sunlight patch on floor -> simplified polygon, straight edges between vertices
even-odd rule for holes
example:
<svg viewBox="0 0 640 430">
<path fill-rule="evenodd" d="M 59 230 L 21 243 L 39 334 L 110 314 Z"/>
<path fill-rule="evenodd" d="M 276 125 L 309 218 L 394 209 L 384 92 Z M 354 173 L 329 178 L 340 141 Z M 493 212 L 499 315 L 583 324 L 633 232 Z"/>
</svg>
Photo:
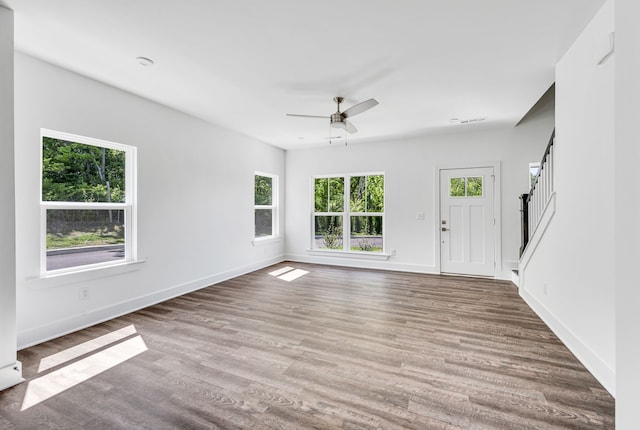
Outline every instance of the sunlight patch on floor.
<svg viewBox="0 0 640 430">
<path fill-rule="evenodd" d="M 278 277 L 278 279 L 284 280 L 285 281 L 290 282 L 303 276 L 309 273 L 310 272 L 300 269 L 295 269 Z"/>
<path fill-rule="evenodd" d="M 285 267 L 275 270 L 269 273 L 269 275 L 276 277 L 277 277 L 283 274 L 292 270 L 294 270 L 294 268 L 289 266 L 285 266 Z"/>
<path fill-rule="evenodd" d="M 142 337 L 138 335 L 93 354 L 29 381 L 22 404 L 21 411 L 24 411 L 73 387 L 82 383 L 97 375 L 114 367 L 148 350 L 147 346 Z M 121 333 L 113 337 L 121 336 L 117 340 L 124 338 Z M 86 344 L 81 344 L 82 348 L 86 348 Z M 118 334 L 119 330 L 110 334 Z M 125 332 L 130 329 L 125 326 Z M 132 333 L 136 333 L 135 326 Z"/>
<path fill-rule="evenodd" d="M 285 266 L 285 267 L 275 270 L 269 273 L 269 275 L 276 277 L 287 282 L 290 282 L 303 276 L 310 272 L 300 269 L 296 269 L 289 266 Z"/>
<path fill-rule="evenodd" d="M 120 329 L 91 340 L 49 356 L 42 359 L 39 366 L 38 373 L 42 372 L 62 364 L 116 342 L 136 333 L 135 325 L 130 325 Z"/>
</svg>

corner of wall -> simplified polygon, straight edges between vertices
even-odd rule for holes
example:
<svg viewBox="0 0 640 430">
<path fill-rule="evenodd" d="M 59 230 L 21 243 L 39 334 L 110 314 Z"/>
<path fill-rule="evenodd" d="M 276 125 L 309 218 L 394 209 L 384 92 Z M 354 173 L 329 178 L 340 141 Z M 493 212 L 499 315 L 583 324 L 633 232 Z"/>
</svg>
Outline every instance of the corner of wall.
<svg viewBox="0 0 640 430">
<path fill-rule="evenodd" d="M 16 360 L 16 282 L 15 247 L 16 241 L 15 218 L 15 183 L 14 166 L 15 162 L 14 125 L 14 69 L 13 65 L 14 49 L 14 12 L 0 3 L 0 63 L 4 66 L 0 67 L 0 150 L 3 154 L 0 158 L 0 214 L 0 328 L 0 390 L 4 389 L 22 382 L 22 371 L 20 362 Z"/>
</svg>

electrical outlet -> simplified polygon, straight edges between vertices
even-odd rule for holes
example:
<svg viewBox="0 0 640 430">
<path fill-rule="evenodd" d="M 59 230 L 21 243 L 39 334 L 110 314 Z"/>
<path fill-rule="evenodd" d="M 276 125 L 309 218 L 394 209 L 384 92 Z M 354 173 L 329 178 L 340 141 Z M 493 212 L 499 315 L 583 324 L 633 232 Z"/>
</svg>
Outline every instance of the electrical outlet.
<svg viewBox="0 0 640 430">
<path fill-rule="evenodd" d="M 396 250 L 395 249 L 391 249 L 390 251 L 390 255 L 393 256 L 397 255 L 396 254 Z"/>
<path fill-rule="evenodd" d="M 545 282 L 543 285 L 543 294 L 546 295 L 547 295 L 548 291 L 548 286 Z"/>
<path fill-rule="evenodd" d="M 87 300 L 89 297 L 89 292 L 88 287 L 81 287 L 79 291 L 79 299 L 82 300 Z"/>
</svg>

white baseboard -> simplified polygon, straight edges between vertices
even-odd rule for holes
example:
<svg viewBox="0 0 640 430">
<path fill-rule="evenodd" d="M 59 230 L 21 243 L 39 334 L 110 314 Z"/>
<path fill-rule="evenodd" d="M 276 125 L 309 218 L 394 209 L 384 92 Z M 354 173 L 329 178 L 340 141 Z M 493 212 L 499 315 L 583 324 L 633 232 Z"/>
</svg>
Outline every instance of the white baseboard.
<svg viewBox="0 0 640 430">
<path fill-rule="evenodd" d="M 615 396 L 615 371 L 608 366 L 602 359 L 577 336 L 552 312 L 541 302 L 526 289 L 526 277 L 528 265 L 537 248 L 542 241 L 556 211 L 556 194 L 554 191 L 541 215 L 538 225 L 532 233 L 531 238 L 519 262 L 519 294 L 529 306 L 547 325 L 558 337 L 563 343 L 592 374 L 614 398 Z"/>
<path fill-rule="evenodd" d="M 338 256 L 323 256 L 316 253 L 311 254 L 289 254 L 285 255 L 285 260 L 297 262 L 358 268 L 408 272 L 412 273 L 433 274 L 441 274 L 439 268 L 434 265 L 424 265 L 401 263 L 397 263 L 390 260 L 384 261 L 380 261 L 368 259 L 361 259 L 351 256 L 347 258 L 342 258 Z M 504 262 L 502 266 L 509 269 L 503 273 L 496 273 L 495 279 L 511 280 L 511 269 L 517 267 L 517 262 Z"/>
<path fill-rule="evenodd" d="M 496 279 L 510 280 L 513 281 L 513 274 L 514 276 L 513 270 L 518 268 L 518 261 L 503 261 L 502 266 L 502 273 L 496 273 Z"/>
<path fill-rule="evenodd" d="M 112 319 L 141 309 L 206 287 L 281 262 L 285 257 L 281 255 L 252 264 L 171 287 L 166 289 L 94 310 L 81 314 L 62 319 L 37 327 L 17 332 L 18 350 L 26 348 Z"/>
<path fill-rule="evenodd" d="M 513 272 L 512 270 L 512 274 L 511 279 L 512 283 L 518 287 L 520 286 L 520 284 L 519 273 Z"/>
<path fill-rule="evenodd" d="M 0 368 L 0 391 L 9 388 L 18 384 L 24 381 L 22 374 L 22 365 L 20 361 L 15 361 L 15 362 Z"/>
<path fill-rule="evenodd" d="M 524 288 L 519 288 L 520 295 L 534 312 L 541 318 L 558 337 L 562 342 L 603 386 L 615 399 L 615 392 L 616 382 L 615 371 L 608 366 L 596 353 L 583 342 L 567 327 L 562 322 L 556 315 L 547 308 Z"/>
<path fill-rule="evenodd" d="M 380 261 L 367 259 L 347 258 L 343 258 L 336 256 L 329 256 L 298 254 L 286 254 L 284 260 L 298 262 L 346 267 L 373 269 L 396 271 L 431 274 L 438 274 L 440 273 L 437 267 L 428 265 L 424 265 L 397 263 L 390 261 Z"/>
</svg>

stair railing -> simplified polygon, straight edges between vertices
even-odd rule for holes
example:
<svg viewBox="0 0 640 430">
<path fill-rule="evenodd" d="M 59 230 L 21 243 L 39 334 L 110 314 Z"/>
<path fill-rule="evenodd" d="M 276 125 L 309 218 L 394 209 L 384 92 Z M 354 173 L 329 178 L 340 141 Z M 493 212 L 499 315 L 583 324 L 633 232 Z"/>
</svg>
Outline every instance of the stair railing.
<svg viewBox="0 0 640 430">
<path fill-rule="evenodd" d="M 554 166 L 554 151 L 555 129 L 547 146 L 538 171 L 534 179 L 529 193 L 520 195 L 521 203 L 521 240 L 520 255 L 522 256 L 530 239 L 533 235 L 545 209 L 554 191 L 554 180 L 553 176 Z"/>
</svg>

